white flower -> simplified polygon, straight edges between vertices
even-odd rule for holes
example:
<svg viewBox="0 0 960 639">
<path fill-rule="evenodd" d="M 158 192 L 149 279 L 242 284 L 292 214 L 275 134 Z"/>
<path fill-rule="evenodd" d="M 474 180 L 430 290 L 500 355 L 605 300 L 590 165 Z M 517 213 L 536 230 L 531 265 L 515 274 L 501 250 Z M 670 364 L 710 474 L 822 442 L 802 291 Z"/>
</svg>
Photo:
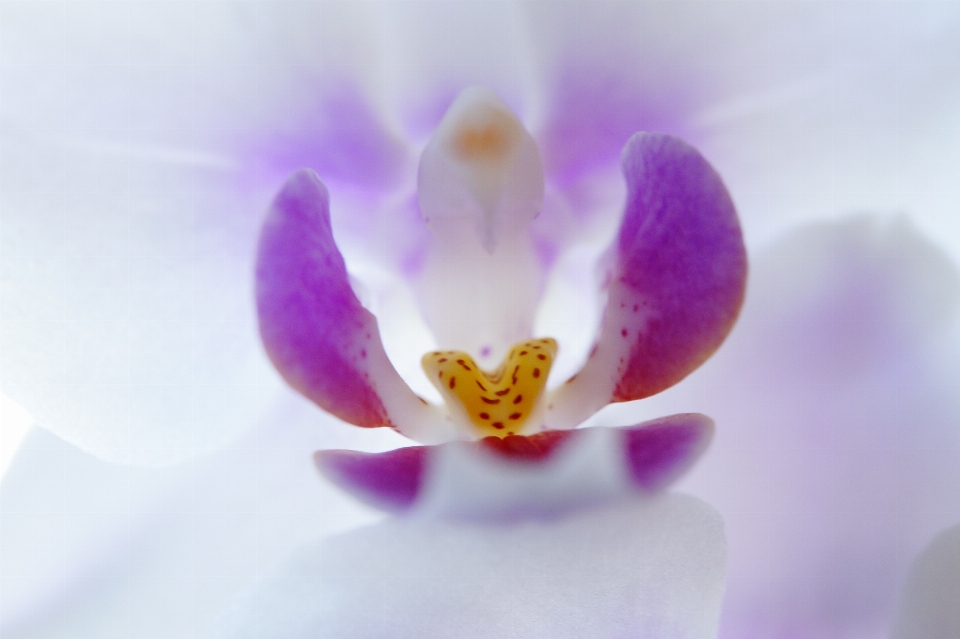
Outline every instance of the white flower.
<svg viewBox="0 0 960 639">
<path fill-rule="evenodd" d="M 863 5 L 366 5 L 130 4 L 92 7 L 83 3 L 6 5 L 3 28 L 2 390 L 28 408 L 41 426 L 106 460 L 157 465 L 202 457 L 166 471 L 113 466 L 37 430 L 30 437 L 3 483 L 3 635 L 197 636 L 237 592 L 300 544 L 370 516 L 327 491 L 304 462 L 314 449 L 334 446 L 379 450 L 397 445 L 329 422 L 286 390 L 270 369 L 257 342 L 250 286 L 256 233 L 270 197 L 288 173 L 305 164 L 321 172 L 342 212 L 333 225 L 349 262 L 388 318 L 410 300 L 397 295 L 371 251 L 388 261 L 417 250 L 389 194 L 410 180 L 413 165 L 404 141 L 423 142 L 449 99 L 465 85 L 491 86 L 535 129 L 551 132 L 541 140 L 547 171 L 570 180 L 570 228 L 588 228 L 589 248 L 564 258 L 573 275 L 614 227 L 622 193 L 613 179 L 618 150 L 636 129 L 658 129 L 683 136 L 711 158 L 738 204 L 748 246 L 758 250 L 742 326 L 712 363 L 640 409 L 649 416 L 700 409 L 719 420 L 716 448 L 687 486 L 719 507 L 728 525 L 731 579 L 722 631 L 730 636 L 885 632 L 907 561 L 936 531 L 957 521 L 956 369 L 955 266 L 960 247 L 956 215 L 956 11 L 953 6 Z M 823 225 L 791 240 L 784 233 L 793 226 L 858 210 L 906 211 L 910 222 L 879 227 L 868 221 Z M 637 422 L 636 407 L 598 415 L 599 424 Z M 432 347 L 418 323 L 414 359 Z M 353 155 L 342 152 L 346 143 L 374 154 Z M 937 239 L 949 257 L 937 252 L 922 235 Z M 776 257 L 793 245 L 794 259 Z"/>
</svg>

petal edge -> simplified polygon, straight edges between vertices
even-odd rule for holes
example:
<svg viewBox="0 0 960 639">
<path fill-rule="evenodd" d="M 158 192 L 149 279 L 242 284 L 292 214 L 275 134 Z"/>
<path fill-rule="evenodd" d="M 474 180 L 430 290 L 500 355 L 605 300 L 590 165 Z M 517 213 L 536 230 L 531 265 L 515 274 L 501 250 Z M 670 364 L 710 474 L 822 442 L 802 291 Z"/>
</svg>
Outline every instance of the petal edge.
<svg viewBox="0 0 960 639">
<path fill-rule="evenodd" d="M 746 252 L 735 208 L 718 174 L 696 150 L 678 138 L 663 134 L 638 133 L 627 143 L 622 156 L 628 192 L 623 221 L 612 249 L 616 259 L 598 341 L 581 371 L 554 392 L 546 423 L 550 428 L 572 428 L 607 404 L 646 398 L 676 384 L 706 360 L 723 342 L 736 320 L 744 298 L 747 270 Z"/>
<path fill-rule="evenodd" d="M 334 241 L 330 224 L 328 192 L 314 171 L 302 169 L 289 178 L 275 199 L 261 232 L 257 258 L 256 295 L 261 337 L 271 361 L 289 384 L 325 410 L 355 425 L 366 427 L 390 425 L 384 405 L 359 362 L 366 358 L 374 340 L 380 347 L 375 318 L 362 306 L 350 286 L 344 261 Z"/>
<path fill-rule="evenodd" d="M 620 283 L 655 303 L 657 314 L 635 338 L 627 365 L 613 395 L 617 401 L 628 401 L 654 395 L 678 382 L 705 361 L 720 346 L 736 320 L 744 298 L 747 270 L 746 253 L 734 205 L 719 175 L 695 149 L 679 139 L 665 134 L 636 134 L 624 149 L 623 160 L 629 195 L 625 217 L 618 238 Z"/>
</svg>

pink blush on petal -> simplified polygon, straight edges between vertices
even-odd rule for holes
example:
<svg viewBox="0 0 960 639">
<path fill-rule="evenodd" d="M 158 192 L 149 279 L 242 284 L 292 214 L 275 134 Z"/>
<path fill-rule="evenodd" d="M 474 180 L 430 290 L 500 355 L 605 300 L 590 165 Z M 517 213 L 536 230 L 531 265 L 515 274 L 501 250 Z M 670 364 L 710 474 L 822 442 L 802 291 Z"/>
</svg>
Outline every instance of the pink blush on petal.
<svg viewBox="0 0 960 639">
<path fill-rule="evenodd" d="M 253 177 L 259 177 L 268 182 L 303 167 L 310 167 L 323 176 L 325 182 L 359 188 L 373 195 L 382 195 L 397 187 L 408 156 L 406 145 L 389 132 L 365 96 L 356 88 L 344 83 L 333 89 L 325 90 L 312 109 L 276 116 L 279 121 L 264 137 L 250 141 L 242 152 L 253 172 Z"/>
</svg>

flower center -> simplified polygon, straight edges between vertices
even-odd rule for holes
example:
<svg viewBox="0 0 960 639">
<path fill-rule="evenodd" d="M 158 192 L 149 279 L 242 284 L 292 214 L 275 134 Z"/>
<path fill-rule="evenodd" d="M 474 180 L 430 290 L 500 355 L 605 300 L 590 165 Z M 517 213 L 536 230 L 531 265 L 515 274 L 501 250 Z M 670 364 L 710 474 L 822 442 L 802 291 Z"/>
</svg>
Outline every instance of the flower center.
<svg viewBox="0 0 960 639">
<path fill-rule="evenodd" d="M 513 346 L 501 366 L 492 374 L 482 370 L 467 353 L 459 351 L 439 351 L 427 353 L 422 360 L 422 366 L 428 377 L 441 393 L 449 406 L 462 408 L 470 422 L 485 436 L 493 435 L 501 437 L 518 434 L 535 412 L 558 348 L 556 340 L 548 338 L 520 342 Z"/>
</svg>

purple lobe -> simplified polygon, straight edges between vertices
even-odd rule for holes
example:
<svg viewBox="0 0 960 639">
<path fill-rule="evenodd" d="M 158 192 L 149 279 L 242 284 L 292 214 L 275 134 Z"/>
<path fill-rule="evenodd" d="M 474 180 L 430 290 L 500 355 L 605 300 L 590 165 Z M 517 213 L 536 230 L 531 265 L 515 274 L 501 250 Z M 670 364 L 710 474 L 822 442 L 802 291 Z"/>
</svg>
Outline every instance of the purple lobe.
<svg viewBox="0 0 960 639">
<path fill-rule="evenodd" d="M 637 330 L 625 326 L 624 337 L 630 337 L 629 353 L 614 393 L 614 401 L 627 401 L 653 395 L 675 384 L 705 361 L 721 344 L 735 322 L 743 301 L 747 270 L 746 253 L 734 206 L 718 174 L 694 148 L 677 138 L 662 134 L 638 133 L 628 143 L 623 152 L 623 166 L 628 188 L 628 200 L 617 240 L 619 281 L 635 297 L 644 300 L 652 311 Z"/>
<path fill-rule="evenodd" d="M 365 453 L 348 450 L 328 450 L 315 452 L 314 458 L 315 464 L 324 476 L 365 503 L 388 511 L 399 511 L 408 509 L 419 495 L 428 451 L 428 447 L 414 446 L 381 453 Z"/>
<path fill-rule="evenodd" d="M 649 494 L 662 491 L 689 469 L 706 449 L 712 437 L 714 423 L 708 417 L 698 414 L 678 414 L 626 428 L 609 429 L 621 435 L 615 455 L 622 454 L 627 466 L 630 481 L 612 494 L 627 494 L 637 489 Z M 367 453 L 345 450 L 328 450 L 315 453 L 314 460 L 322 475 L 364 503 L 389 511 L 403 511 L 413 507 L 423 487 L 423 477 L 432 456 L 438 454 L 443 446 L 463 446 L 463 441 L 433 446 L 418 446 L 402 448 L 383 453 Z M 539 473 L 538 468 L 546 468 L 560 448 L 575 456 L 575 447 L 584 441 L 587 430 L 545 431 L 529 436 L 511 436 L 500 440 L 490 437 L 468 444 L 474 448 L 496 456 L 502 463 L 514 464 Z M 595 464 L 597 474 L 603 475 L 606 469 Z M 493 465 L 488 472 L 496 473 L 501 466 Z M 607 459 L 603 462 L 604 466 L 616 461 Z M 525 490 L 522 485 L 509 490 Z"/>
<path fill-rule="evenodd" d="M 704 451 L 712 438 L 713 424 L 712 419 L 700 414 L 691 413 L 669 416 L 624 429 L 624 450 L 633 481 L 645 492 L 657 492 L 664 489 L 688 470 Z"/>
<path fill-rule="evenodd" d="M 256 271 L 256 295 L 261 337 L 271 360 L 288 383 L 325 410 L 348 422 L 365 427 L 390 425 L 387 413 L 368 376 L 367 355 L 376 347 L 382 350 L 374 318 L 360 303 L 350 286 L 344 261 L 332 237 L 327 190 L 313 171 L 302 169 L 291 176 L 275 199 L 261 232 Z"/>
</svg>

